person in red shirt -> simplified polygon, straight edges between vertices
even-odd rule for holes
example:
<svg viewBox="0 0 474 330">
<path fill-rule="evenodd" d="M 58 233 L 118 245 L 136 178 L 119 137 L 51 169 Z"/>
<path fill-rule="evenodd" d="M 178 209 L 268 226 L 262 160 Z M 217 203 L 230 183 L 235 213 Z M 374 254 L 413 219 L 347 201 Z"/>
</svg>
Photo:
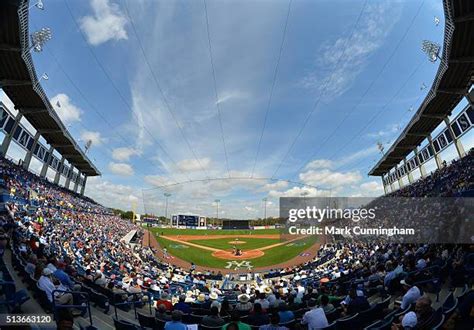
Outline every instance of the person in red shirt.
<svg viewBox="0 0 474 330">
<path fill-rule="evenodd" d="M 173 308 L 173 306 L 170 300 L 169 294 L 167 292 L 163 291 L 161 294 L 160 299 L 156 301 L 156 307 L 157 309 L 160 305 L 164 305 L 166 308 L 166 310 L 171 311 Z"/>
</svg>

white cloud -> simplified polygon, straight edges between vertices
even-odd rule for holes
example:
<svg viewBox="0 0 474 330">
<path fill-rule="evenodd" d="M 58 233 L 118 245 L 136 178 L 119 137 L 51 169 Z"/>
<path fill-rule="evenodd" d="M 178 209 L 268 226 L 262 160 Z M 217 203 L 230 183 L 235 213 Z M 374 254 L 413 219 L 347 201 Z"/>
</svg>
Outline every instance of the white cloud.
<svg viewBox="0 0 474 330">
<path fill-rule="evenodd" d="M 279 190 L 284 189 L 288 187 L 288 182 L 286 181 L 281 181 L 283 180 L 272 183 L 268 183 L 263 186 L 261 190 L 262 191 Z"/>
<path fill-rule="evenodd" d="M 357 171 L 343 172 L 335 172 L 328 169 L 324 169 L 319 171 L 311 170 L 300 174 L 299 177 L 301 181 L 307 184 L 318 186 L 322 185 L 332 187 L 338 187 L 346 185 L 353 184 L 359 182 L 362 178 L 361 174 Z"/>
<path fill-rule="evenodd" d="M 133 167 L 129 164 L 125 163 L 120 163 L 110 162 L 108 166 L 108 169 L 114 174 L 122 176 L 132 176 L 134 173 Z"/>
<path fill-rule="evenodd" d="M 127 20 L 124 15 L 120 10 L 118 5 L 108 0 L 91 0 L 90 2 L 93 12 L 94 12 L 92 16 L 86 16 L 80 19 L 80 25 L 86 35 L 88 42 L 92 45 L 96 46 L 111 40 L 119 41 L 118 40 L 128 39 L 128 36 L 125 27 Z"/>
<path fill-rule="evenodd" d="M 113 149 L 112 153 L 112 157 L 114 160 L 121 161 L 127 161 L 133 156 L 138 156 L 142 154 L 143 153 L 139 150 L 134 148 L 125 147 L 121 147 Z"/>
<path fill-rule="evenodd" d="M 324 92 L 324 97 L 333 98 L 343 94 L 351 85 L 355 79 L 369 63 L 370 56 L 382 46 L 393 27 L 401 16 L 401 8 L 399 5 L 390 3 L 376 3 L 369 4 L 364 14 L 355 31 L 352 33 L 352 26 L 345 32 L 345 36 L 340 38 L 329 44 L 324 45 L 317 54 L 316 68 L 305 76 L 301 82 L 304 87 L 311 89 L 317 89 Z M 328 67 L 333 69 L 330 73 L 324 73 Z"/>
<path fill-rule="evenodd" d="M 360 186 L 361 194 L 364 196 L 377 196 L 381 195 L 384 192 L 383 189 L 382 183 L 377 181 L 369 181 L 371 182 L 366 182 L 361 184 Z"/>
<path fill-rule="evenodd" d="M 61 93 L 51 98 L 51 103 L 62 122 L 66 125 L 76 122 L 81 121 L 81 116 L 83 112 L 81 109 L 72 103 L 68 95 L 63 93 Z M 60 106 L 56 105 L 59 104 Z"/>
<path fill-rule="evenodd" d="M 221 104 L 230 101 L 238 99 L 242 99 L 248 97 L 248 95 L 247 93 L 236 90 L 233 90 L 229 91 L 225 91 L 221 93 L 220 94 L 218 101 L 215 103 Z"/>
<path fill-rule="evenodd" d="M 367 134 L 368 137 L 373 138 L 381 138 L 393 135 L 393 134 L 398 132 L 400 130 L 401 126 L 400 124 L 391 124 L 383 129 L 376 132 L 372 132 Z"/>
<path fill-rule="evenodd" d="M 287 197 L 301 197 L 304 192 L 307 198 L 308 197 L 313 197 L 328 196 L 330 195 L 330 191 L 325 190 L 321 190 L 313 187 L 293 187 L 285 191 L 278 191 L 274 190 L 270 191 L 268 195 L 272 198 Z"/>
<path fill-rule="evenodd" d="M 331 168 L 333 167 L 333 163 L 331 160 L 323 159 L 318 159 L 311 161 L 306 167 L 306 169 L 318 169 Z"/>
<path fill-rule="evenodd" d="M 92 198 L 96 201 L 107 207 L 112 207 L 124 210 L 129 210 L 133 207 L 137 207 L 136 212 L 142 212 L 143 206 L 138 203 L 140 192 L 138 188 L 119 184 L 115 184 L 105 180 L 101 177 L 90 177 L 87 182 L 86 195 Z"/>
<path fill-rule="evenodd" d="M 105 139 L 102 137 L 100 132 L 92 131 L 82 131 L 80 136 L 84 143 L 86 143 L 90 140 L 92 142 L 92 146 L 98 146 L 105 142 Z"/>
<path fill-rule="evenodd" d="M 209 168 L 211 163 L 211 159 L 209 158 L 201 158 L 199 159 L 186 159 L 182 160 L 177 163 L 179 169 L 185 172 L 192 172 L 196 171 L 205 170 Z"/>
<path fill-rule="evenodd" d="M 154 186 L 162 186 L 171 184 L 172 182 L 169 178 L 159 175 L 148 175 L 144 177 L 145 182 L 146 182 Z"/>
</svg>

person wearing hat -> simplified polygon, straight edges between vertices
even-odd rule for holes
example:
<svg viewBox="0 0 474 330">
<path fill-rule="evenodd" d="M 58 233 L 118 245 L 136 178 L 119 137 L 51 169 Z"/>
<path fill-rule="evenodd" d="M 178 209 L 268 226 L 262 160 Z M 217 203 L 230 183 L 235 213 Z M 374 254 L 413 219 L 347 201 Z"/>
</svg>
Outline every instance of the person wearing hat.
<svg viewBox="0 0 474 330">
<path fill-rule="evenodd" d="M 44 268 L 42 274 L 42 275 L 38 281 L 38 287 L 45 292 L 48 299 L 52 304 L 53 300 L 53 290 L 60 290 L 67 291 L 68 289 L 62 285 L 60 283 L 57 279 L 51 277 L 53 273 L 51 269 L 47 268 Z M 63 292 L 56 292 L 54 296 L 55 302 L 61 305 L 69 305 L 73 304 L 73 297 L 71 293 Z M 73 310 L 73 314 L 77 315 L 81 314 L 81 312 Z"/>
<path fill-rule="evenodd" d="M 156 306 L 164 305 L 168 311 L 169 311 L 173 310 L 173 306 L 170 300 L 169 294 L 165 291 L 163 291 L 160 296 L 160 299 L 156 301 Z"/>
<path fill-rule="evenodd" d="M 421 293 L 418 287 L 414 285 L 413 286 L 412 278 L 408 277 L 400 281 L 400 283 L 403 287 L 406 292 L 402 299 L 400 307 L 404 310 L 414 303 L 421 297 Z"/>
<path fill-rule="evenodd" d="M 205 309 L 209 309 L 211 303 L 209 302 L 211 301 L 206 300 L 206 295 L 203 293 L 199 293 L 195 302 L 194 301 L 194 306 L 198 308 Z"/>
<path fill-rule="evenodd" d="M 218 294 L 215 292 L 211 292 L 209 295 L 209 299 L 214 301 L 217 300 L 218 300 Z"/>
<path fill-rule="evenodd" d="M 246 294 L 242 294 L 238 296 L 238 302 L 235 307 L 235 310 L 242 312 L 248 312 L 253 309 L 253 305 L 250 301 L 250 297 Z"/>
</svg>

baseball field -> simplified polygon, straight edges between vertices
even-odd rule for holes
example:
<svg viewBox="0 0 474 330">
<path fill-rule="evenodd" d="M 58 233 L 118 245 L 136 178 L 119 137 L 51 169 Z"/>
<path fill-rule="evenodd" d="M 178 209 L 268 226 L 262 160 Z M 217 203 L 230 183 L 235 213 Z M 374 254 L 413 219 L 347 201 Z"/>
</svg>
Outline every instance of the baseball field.
<svg viewBox="0 0 474 330">
<path fill-rule="evenodd" d="M 158 256 L 167 260 L 173 264 L 192 263 L 203 268 L 229 270 L 262 270 L 274 267 L 284 267 L 300 263 L 309 260 L 315 256 L 319 245 L 316 237 L 281 236 L 279 229 L 245 230 L 207 230 L 162 228 L 151 228 L 151 232 L 159 246 Z"/>
</svg>

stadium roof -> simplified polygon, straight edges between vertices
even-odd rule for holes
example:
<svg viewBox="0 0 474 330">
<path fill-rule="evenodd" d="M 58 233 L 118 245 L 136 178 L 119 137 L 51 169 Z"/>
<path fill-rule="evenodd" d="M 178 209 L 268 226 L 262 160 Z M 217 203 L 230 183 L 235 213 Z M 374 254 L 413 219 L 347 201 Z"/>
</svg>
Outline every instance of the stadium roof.
<svg viewBox="0 0 474 330">
<path fill-rule="evenodd" d="M 0 86 L 15 105 L 16 109 L 38 130 L 48 143 L 52 146 L 83 174 L 90 176 L 100 175 L 99 171 L 84 153 L 70 134 L 56 113 L 38 80 L 30 52 L 28 19 L 29 9 L 27 0 L 7 0 L 0 2 Z"/>
<path fill-rule="evenodd" d="M 407 156 L 412 150 L 428 137 L 431 132 L 448 116 L 467 93 L 473 82 L 474 66 L 474 1 L 456 0 L 444 0 L 445 27 L 443 53 L 441 59 L 439 68 L 431 88 L 428 94 L 413 117 L 399 137 L 376 165 L 370 170 L 369 175 L 380 176 L 388 172 Z"/>
</svg>

